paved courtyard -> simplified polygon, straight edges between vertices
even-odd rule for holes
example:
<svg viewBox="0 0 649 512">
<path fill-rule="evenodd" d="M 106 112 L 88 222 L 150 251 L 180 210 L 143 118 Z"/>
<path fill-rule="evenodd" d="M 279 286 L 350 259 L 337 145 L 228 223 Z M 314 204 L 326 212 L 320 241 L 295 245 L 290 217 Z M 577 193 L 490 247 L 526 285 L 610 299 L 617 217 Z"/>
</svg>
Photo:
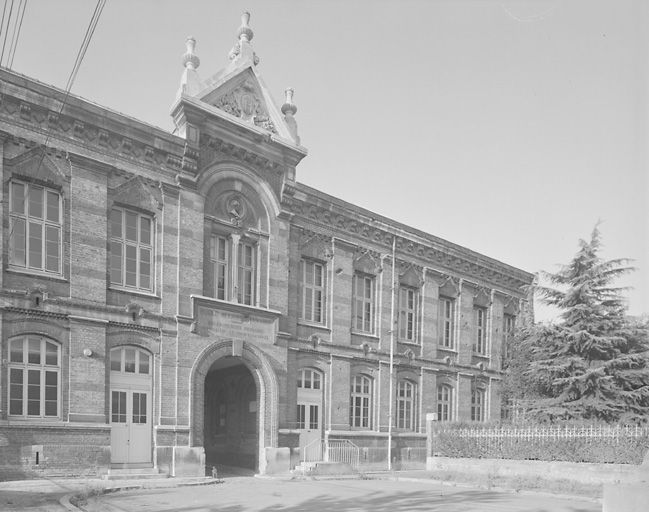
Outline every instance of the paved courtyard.
<svg viewBox="0 0 649 512">
<path fill-rule="evenodd" d="M 94 512 L 123 512 L 127 511 L 174 512 L 317 512 L 325 511 L 346 512 L 364 511 L 381 512 L 409 511 L 480 512 L 490 511 L 509 512 L 601 512 L 601 505 L 593 502 L 540 495 L 505 493 L 412 481 L 374 480 L 279 480 L 242 477 L 228 478 L 221 484 L 197 487 L 127 491 L 110 494 L 90 500 L 85 509 Z"/>
</svg>

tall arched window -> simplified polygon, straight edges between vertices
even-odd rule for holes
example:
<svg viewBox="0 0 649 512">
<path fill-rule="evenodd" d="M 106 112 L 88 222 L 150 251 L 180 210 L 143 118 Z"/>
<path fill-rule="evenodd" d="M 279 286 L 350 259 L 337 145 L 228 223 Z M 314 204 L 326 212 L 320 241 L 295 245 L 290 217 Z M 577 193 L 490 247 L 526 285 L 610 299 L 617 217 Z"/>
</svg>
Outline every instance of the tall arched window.
<svg viewBox="0 0 649 512">
<path fill-rule="evenodd" d="M 437 387 L 437 399 L 438 421 L 451 421 L 453 418 L 453 388 L 449 385 L 444 384 Z"/>
<path fill-rule="evenodd" d="M 357 375 L 352 379 L 351 390 L 350 413 L 350 423 L 352 427 L 367 428 L 371 428 L 371 422 L 372 402 L 371 398 L 372 386 L 372 380 L 368 377 L 364 375 Z"/>
<path fill-rule="evenodd" d="M 60 345 L 43 337 L 30 335 L 10 340 L 9 353 L 9 416 L 38 417 L 58 417 L 60 413 L 60 372 L 61 350 Z"/>
<path fill-rule="evenodd" d="M 416 423 L 416 385 L 409 381 L 405 380 L 398 381 L 397 392 L 397 428 L 409 430 L 414 430 Z"/>
</svg>

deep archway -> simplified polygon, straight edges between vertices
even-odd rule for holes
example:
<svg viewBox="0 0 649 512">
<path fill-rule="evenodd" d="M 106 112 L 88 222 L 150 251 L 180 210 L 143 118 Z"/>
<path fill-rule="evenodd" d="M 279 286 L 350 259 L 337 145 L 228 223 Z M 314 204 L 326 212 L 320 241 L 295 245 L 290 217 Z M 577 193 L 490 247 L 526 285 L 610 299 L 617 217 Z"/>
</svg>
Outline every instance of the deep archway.
<svg viewBox="0 0 649 512">
<path fill-rule="evenodd" d="M 190 442 L 192 446 L 201 446 L 205 447 L 206 463 L 209 469 L 210 462 L 221 455 L 223 462 L 216 463 L 252 468 L 264 474 L 266 465 L 265 449 L 277 446 L 278 428 L 278 387 L 276 375 L 267 356 L 255 346 L 246 342 L 222 341 L 207 347 L 197 359 L 192 371 L 191 379 L 192 385 Z M 248 440 L 247 447 L 238 450 L 238 457 L 231 448 L 223 449 L 223 442 L 231 425 L 242 424 L 247 431 L 240 432 L 236 444 L 240 447 Z M 220 412 L 224 412 L 225 425 L 221 425 Z M 238 387 L 234 392 L 227 391 L 232 384 Z"/>
<path fill-rule="evenodd" d="M 257 469 L 257 461 L 259 437 L 257 416 L 258 410 L 258 395 L 253 375 L 239 357 L 224 357 L 213 363 L 205 378 L 204 400 L 204 438 L 205 458 L 207 467 L 226 465 L 253 469 Z"/>
</svg>

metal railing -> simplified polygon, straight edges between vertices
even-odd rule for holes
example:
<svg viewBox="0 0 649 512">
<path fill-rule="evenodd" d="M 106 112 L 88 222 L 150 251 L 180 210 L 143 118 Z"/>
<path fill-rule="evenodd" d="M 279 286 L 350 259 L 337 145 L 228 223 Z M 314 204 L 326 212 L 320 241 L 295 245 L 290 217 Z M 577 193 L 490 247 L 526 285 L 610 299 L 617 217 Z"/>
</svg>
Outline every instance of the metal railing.
<svg viewBox="0 0 649 512">
<path fill-rule="evenodd" d="M 336 462 L 348 464 L 352 469 L 357 470 L 359 466 L 360 458 L 360 451 L 358 447 L 350 441 L 345 439 L 325 440 L 316 439 L 304 447 L 301 454 L 301 462 L 307 463 L 314 462 Z"/>
</svg>

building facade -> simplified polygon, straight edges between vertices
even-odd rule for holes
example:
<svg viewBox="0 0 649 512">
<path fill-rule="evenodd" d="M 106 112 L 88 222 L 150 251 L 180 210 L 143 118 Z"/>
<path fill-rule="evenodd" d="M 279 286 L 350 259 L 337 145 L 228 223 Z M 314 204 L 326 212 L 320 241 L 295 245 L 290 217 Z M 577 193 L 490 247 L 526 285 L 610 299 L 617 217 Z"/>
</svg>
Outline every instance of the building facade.
<svg viewBox="0 0 649 512">
<path fill-rule="evenodd" d="M 193 39 L 188 39 L 180 90 L 171 110 L 176 130 L 169 133 L 13 72 L 0 69 L 0 172 L 3 186 L 0 289 L 0 464 L 5 474 L 102 474 L 112 467 L 156 467 L 176 475 L 200 475 L 213 464 L 240 465 L 268 473 L 296 463 L 305 447 L 321 439 L 348 439 L 361 448 L 361 459 L 369 463 L 386 457 L 389 430 L 393 458 L 424 446 L 425 414 L 436 413 L 440 421 L 483 421 L 500 418 L 499 388 L 503 340 L 516 323 L 532 315 L 523 287 L 533 280 L 530 274 L 330 196 L 296 181 L 296 167 L 307 153 L 298 136 L 291 89 L 279 109 L 258 74 L 248 15 L 244 15 L 227 67 L 207 80 L 200 80 Z"/>
</svg>

